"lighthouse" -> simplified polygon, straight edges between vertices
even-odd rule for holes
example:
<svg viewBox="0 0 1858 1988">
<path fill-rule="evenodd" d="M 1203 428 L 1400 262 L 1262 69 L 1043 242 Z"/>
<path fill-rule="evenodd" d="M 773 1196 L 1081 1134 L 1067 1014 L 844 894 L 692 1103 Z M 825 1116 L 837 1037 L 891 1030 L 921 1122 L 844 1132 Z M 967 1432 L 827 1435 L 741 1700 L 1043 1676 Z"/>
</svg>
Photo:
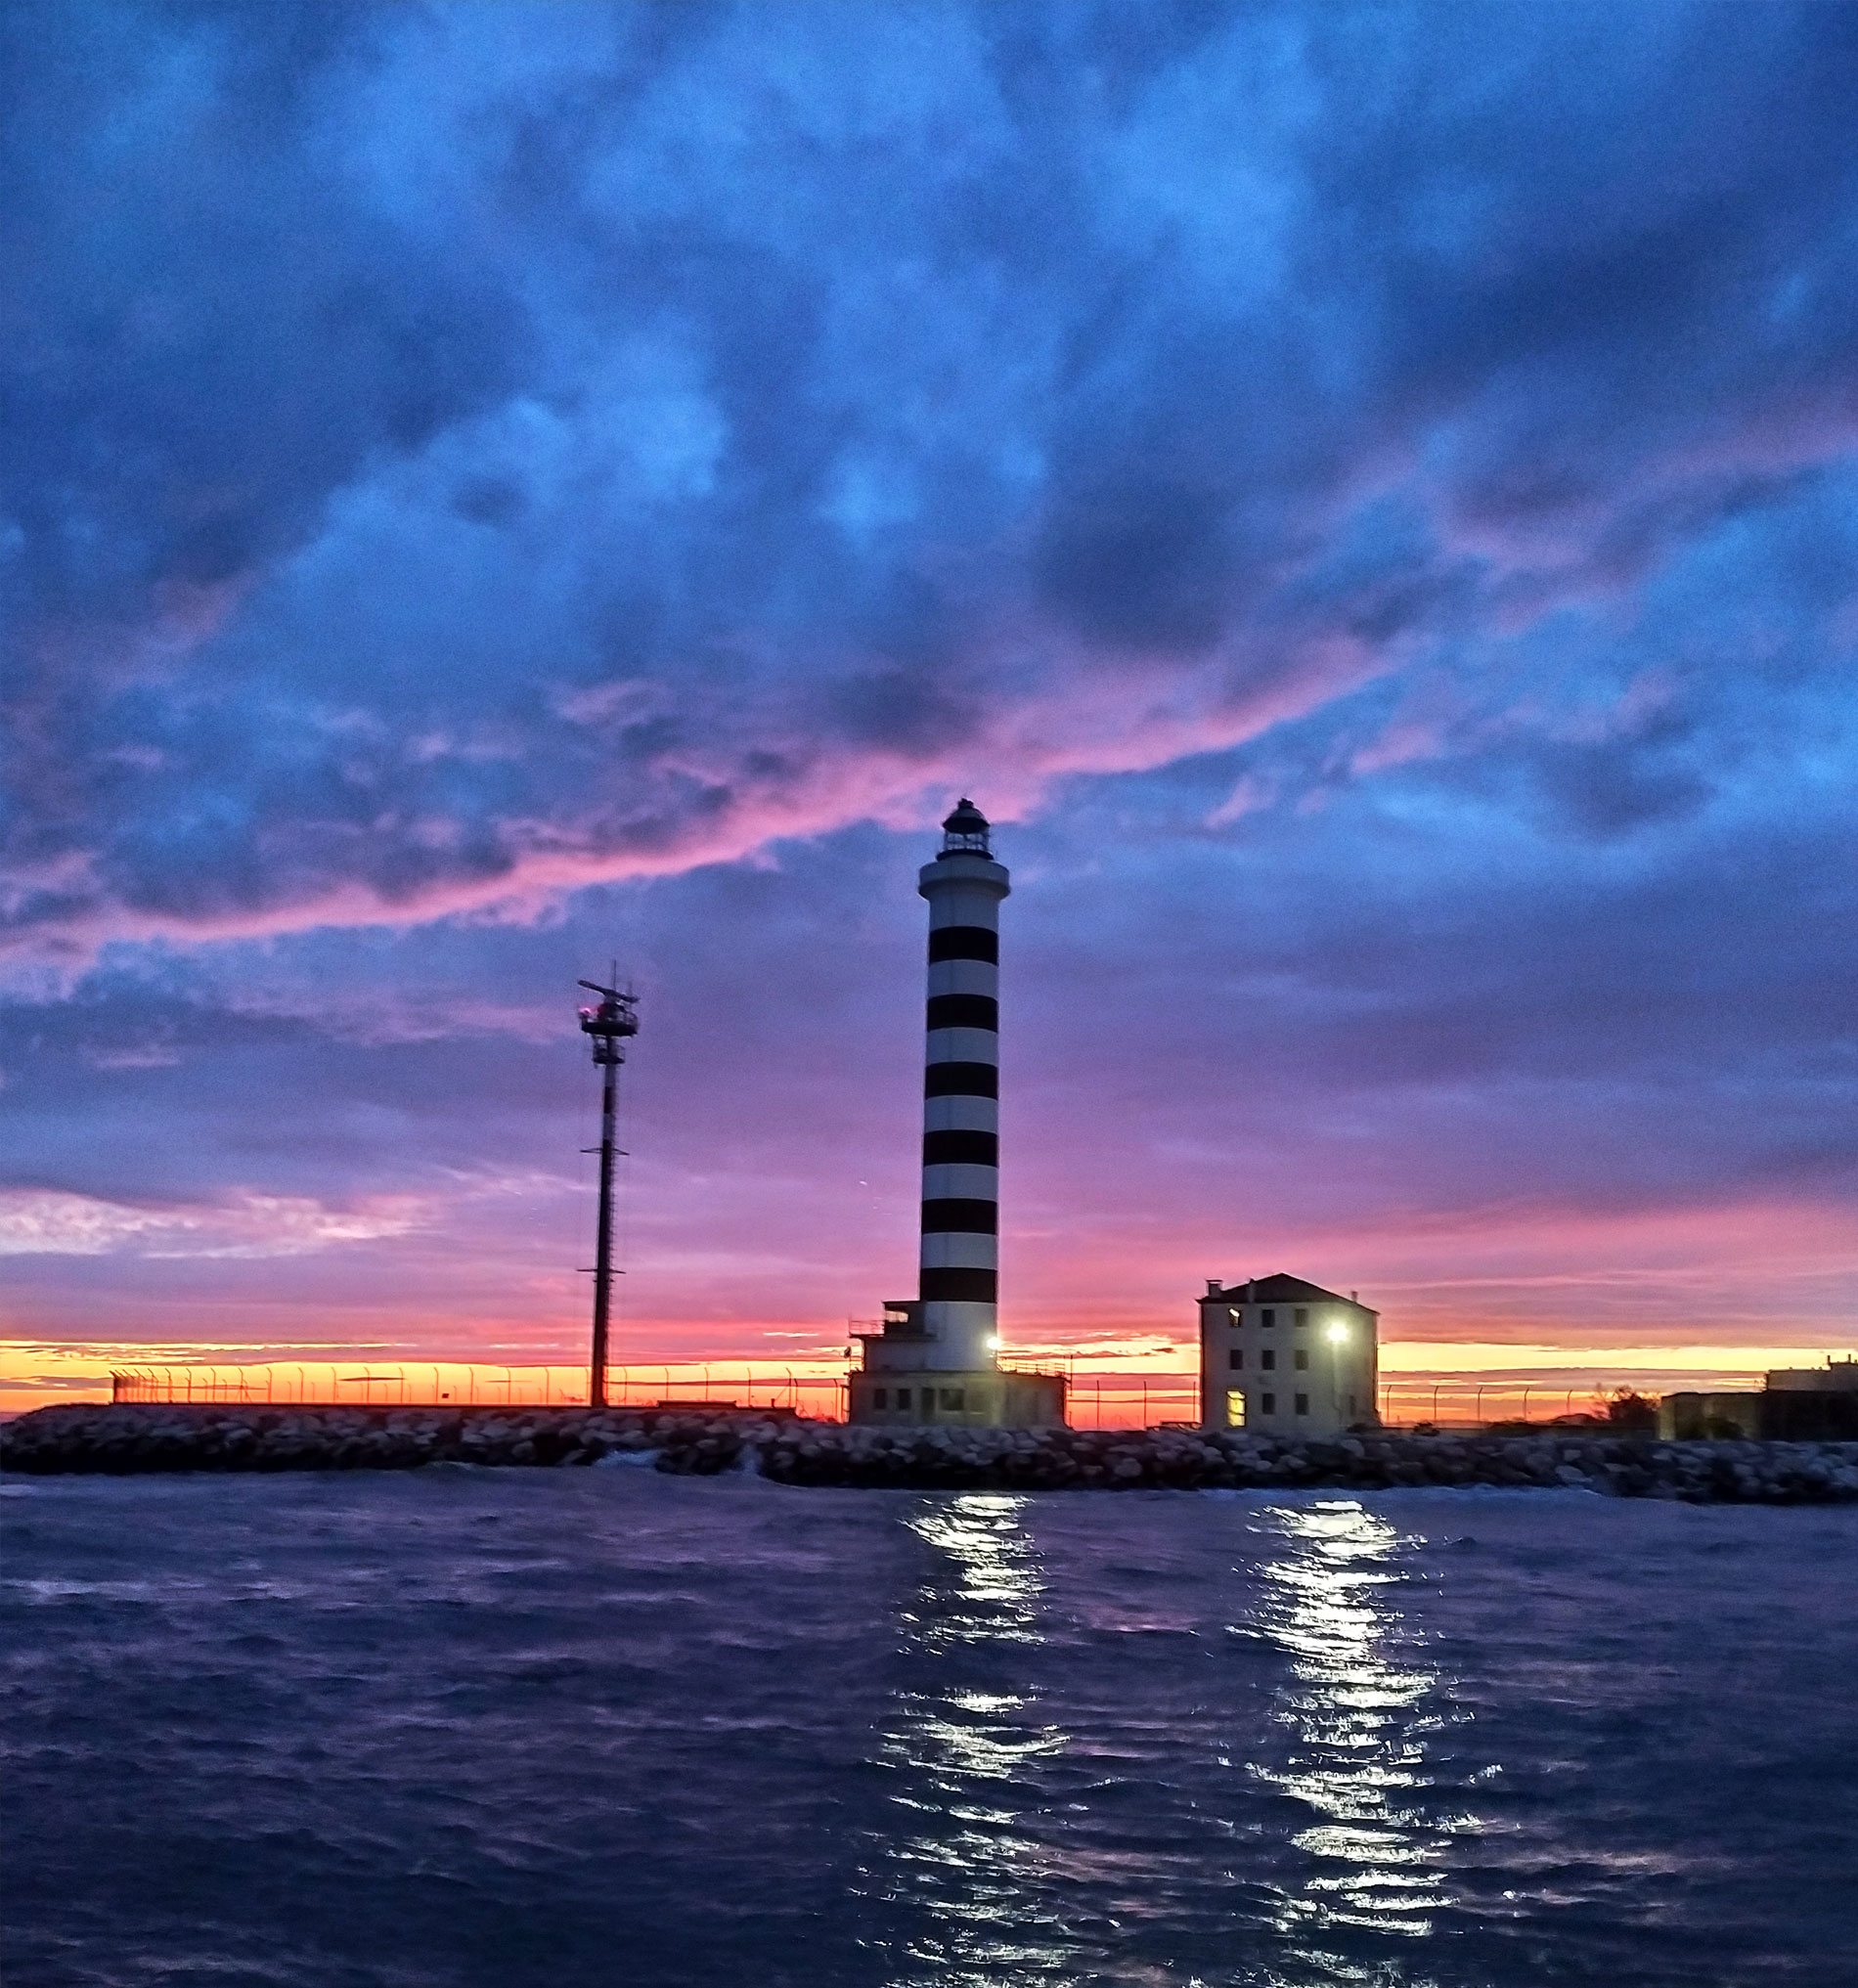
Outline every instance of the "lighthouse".
<svg viewBox="0 0 1858 1988">
<path fill-rule="evenodd" d="M 942 849 L 919 872 L 918 889 L 929 908 L 921 1167 L 921 1235 L 917 1298 L 886 1302 L 883 1331 L 863 1335 L 863 1368 L 852 1376 L 849 1415 L 856 1422 L 1049 1427 L 1064 1420 L 1064 1382 L 1060 1375 L 1001 1370 L 997 1356 L 999 1155 L 999 911 L 1010 890 L 1009 871 L 992 854 L 989 822 L 973 802 L 963 797 L 943 823 Z"/>
</svg>

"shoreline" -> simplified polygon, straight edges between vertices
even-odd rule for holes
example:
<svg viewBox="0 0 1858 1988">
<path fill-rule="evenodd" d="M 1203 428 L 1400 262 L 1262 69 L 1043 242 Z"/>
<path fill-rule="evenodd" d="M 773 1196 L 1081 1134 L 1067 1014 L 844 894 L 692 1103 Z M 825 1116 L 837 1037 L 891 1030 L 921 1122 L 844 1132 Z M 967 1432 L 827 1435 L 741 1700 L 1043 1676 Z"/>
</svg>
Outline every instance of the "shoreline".
<svg viewBox="0 0 1858 1988">
<path fill-rule="evenodd" d="M 1580 1488 L 1608 1495 L 1713 1503 L 1813 1504 L 1858 1502 L 1858 1442 L 1682 1441 L 1580 1432 L 1370 1434 L 1307 1440 L 1232 1431 L 1121 1430 L 894 1429 L 686 1409 L 308 1407 L 245 1405 L 73 1404 L 40 1408 L 0 1426 L 0 1469 L 25 1475 L 120 1475 L 408 1469 L 446 1462 L 520 1468 L 580 1468 L 633 1462 L 669 1474 L 706 1476 L 746 1469 L 785 1485 L 967 1489 L 1324 1488 L 1366 1490 L 1428 1486 Z"/>
</svg>

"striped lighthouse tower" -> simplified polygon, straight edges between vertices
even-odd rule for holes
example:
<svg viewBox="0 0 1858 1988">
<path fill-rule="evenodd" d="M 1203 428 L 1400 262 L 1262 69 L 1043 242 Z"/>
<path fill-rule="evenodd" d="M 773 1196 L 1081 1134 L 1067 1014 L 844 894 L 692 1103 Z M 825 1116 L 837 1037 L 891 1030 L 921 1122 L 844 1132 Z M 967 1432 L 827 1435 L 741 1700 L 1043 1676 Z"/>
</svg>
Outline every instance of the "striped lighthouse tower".
<svg viewBox="0 0 1858 1988">
<path fill-rule="evenodd" d="M 998 913 L 1010 887 L 1007 869 L 991 857 L 988 820 L 965 797 L 945 820 L 942 852 L 919 872 L 919 890 L 929 906 L 920 1274 L 920 1324 L 927 1366 L 971 1372 L 995 1368 L 997 1340 L 998 1075 Z"/>
<path fill-rule="evenodd" d="M 945 821 L 942 851 L 919 871 L 919 890 L 929 906 L 919 1283 L 917 1299 L 885 1301 L 882 1331 L 858 1334 L 863 1360 L 849 1376 L 847 1413 L 853 1422 L 918 1426 L 950 1424 L 1035 1427 L 1063 1425 L 1067 1383 L 1055 1370 L 1001 1369 L 997 1350 L 998 1109 L 998 910 L 1009 890 L 1008 871 L 992 858 L 986 817 L 965 797 Z"/>
</svg>

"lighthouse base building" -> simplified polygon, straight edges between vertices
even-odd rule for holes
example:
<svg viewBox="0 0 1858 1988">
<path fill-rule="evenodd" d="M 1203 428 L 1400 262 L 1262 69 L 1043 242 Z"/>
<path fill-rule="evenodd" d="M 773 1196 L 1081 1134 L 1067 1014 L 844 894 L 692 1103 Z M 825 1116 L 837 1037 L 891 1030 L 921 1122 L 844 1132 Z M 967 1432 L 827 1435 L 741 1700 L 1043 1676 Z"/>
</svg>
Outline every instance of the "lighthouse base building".
<svg viewBox="0 0 1858 1988">
<path fill-rule="evenodd" d="M 1210 1429 L 1245 1429 L 1273 1435 L 1326 1436 L 1377 1426 L 1378 1314 L 1367 1306 L 1303 1279 L 1282 1273 L 1228 1287 L 1212 1278 L 1200 1303 L 1201 1426 Z"/>
<path fill-rule="evenodd" d="M 1062 1375 L 1002 1370 L 997 1358 L 998 1104 L 998 912 L 1010 887 L 1007 869 L 992 858 L 987 818 L 965 797 L 944 822 L 943 849 L 919 873 L 919 891 L 929 906 L 919 1294 L 916 1299 L 887 1302 L 882 1332 L 863 1335 L 863 1367 L 851 1376 L 848 1410 L 851 1421 L 900 1425 L 1055 1426 L 1064 1421 L 1065 1383 Z"/>
<path fill-rule="evenodd" d="M 1061 1374 L 1006 1370 L 994 1361 L 968 1369 L 937 1367 L 926 1363 L 934 1347 L 920 1324 L 920 1301 L 888 1301 L 882 1333 L 859 1335 L 863 1350 L 863 1367 L 851 1375 L 849 1419 L 856 1423 L 896 1426 L 947 1425 L 951 1426 L 1034 1428 L 1064 1427 L 1066 1381 Z"/>
</svg>

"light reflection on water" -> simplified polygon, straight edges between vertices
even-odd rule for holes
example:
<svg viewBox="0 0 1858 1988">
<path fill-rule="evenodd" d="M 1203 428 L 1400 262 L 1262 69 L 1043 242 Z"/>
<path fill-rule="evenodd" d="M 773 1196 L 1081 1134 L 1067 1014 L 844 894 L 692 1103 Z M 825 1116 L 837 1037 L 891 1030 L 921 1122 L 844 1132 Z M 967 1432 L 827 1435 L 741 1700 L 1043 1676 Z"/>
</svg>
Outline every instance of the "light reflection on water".
<svg viewBox="0 0 1858 1988">
<path fill-rule="evenodd" d="M 1290 1551 L 1261 1566 L 1263 1588 L 1249 1627 L 1289 1657 L 1289 1678 L 1275 1687 L 1270 1717 L 1293 1734 L 1292 1747 L 1279 1765 L 1253 1765 L 1256 1779 L 1302 1803 L 1313 1818 L 1291 1841 L 1319 1862 L 1301 1890 L 1283 1895 L 1278 1923 L 1286 1934 L 1348 1927 L 1421 1938 L 1433 1932 L 1433 1914 L 1448 1905 L 1440 1871 L 1451 1834 L 1476 1826 L 1469 1818 L 1440 1818 L 1431 1804 L 1425 1737 L 1438 1729 L 1436 1675 L 1415 1662 L 1400 1634 L 1394 1593 L 1404 1579 L 1398 1533 L 1386 1521 L 1352 1500 L 1272 1510 L 1266 1517 Z"/>
<path fill-rule="evenodd" d="M 1063 1751 L 1068 1736 L 1040 1718 L 1032 1696 L 1000 1689 L 993 1666 L 975 1670 L 992 1647 L 1040 1643 L 1039 1607 L 1045 1585 L 1037 1553 L 1021 1523 L 1024 1498 L 977 1492 L 920 1512 L 907 1523 L 937 1557 L 902 1623 L 915 1686 L 895 1694 L 893 1720 L 879 1742 L 878 1758 L 901 1775 L 893 1799 L 907 1820 L 881 1847 L 881 1867 L 871 1875 L 882 1896 L 907 1900 L 921 1916 L 921 1927 L 907 1944 L 908 1977 L 950 1983 L 1027 1984 L 1065 1978 L 1066 1945 L 1049 1905 L 1037 1895 L 1041 1850 L 1019 1827 L 1039 1760 Z"/>
</svg>

